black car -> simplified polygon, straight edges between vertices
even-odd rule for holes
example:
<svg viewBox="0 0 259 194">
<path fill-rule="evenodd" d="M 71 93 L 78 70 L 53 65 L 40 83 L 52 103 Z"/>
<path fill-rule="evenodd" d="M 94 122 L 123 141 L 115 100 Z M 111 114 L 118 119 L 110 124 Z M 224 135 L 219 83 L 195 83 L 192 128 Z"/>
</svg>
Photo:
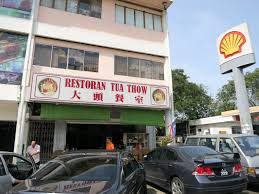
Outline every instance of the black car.
<svg viewBox="0 0 259 194">
<path fill-rule="evenodd" d="M 70 193 L 99 194 L 111 194 L 130 193 L 135 194 L 140 193 L 146 193 L 146 189 L 145 174 L 143 166 L 136 161 L 132 155 L 126 152 L 121 153 L 117 152 L 84 152 L 80 153 L 75 153 L 62 155 L 50 161 L 46 164 L 34 174 L 23 184 L 16 186 L 10 193 L 27 193 Z"/>
<path fill-rule="evenodd" d="M 246 186 L 246 179 L 241 167 L 239 160 L 232 157 L 221 154 L 207 147 L 199 146 L 169 146 L 155 149 L 144 158 L 144 165 L 146 173 L 146 181 L 166 189 L 173 194 L 183 194 L 190 193 L 194 194 L 219 193 L 230 193 L 241 192 Z"/>
</svg>

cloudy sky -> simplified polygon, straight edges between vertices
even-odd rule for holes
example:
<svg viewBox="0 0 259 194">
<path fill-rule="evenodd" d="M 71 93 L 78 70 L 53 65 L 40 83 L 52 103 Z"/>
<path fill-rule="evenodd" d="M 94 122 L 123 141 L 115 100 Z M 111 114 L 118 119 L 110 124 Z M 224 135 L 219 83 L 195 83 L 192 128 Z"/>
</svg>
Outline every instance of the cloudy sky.
<svg viewBox="0 0 259 194">
<path fill-rule="evenodd" d="M 244 22 L 248 23 L 257 60 L 259 60 L 259 0 L 174 0 L 174 3 L 169 10 L 169 19 L 170 41 L 172 61 L 172 68 L 182 68 L 190 77 L 191 81 L 205 85 L 211 95 L 215 95 L 220 87 L 225 84 L 227 80 L 232 79 L 231 74 L 221 75 L 218 63 L 218 59 L 216 45 L 216 38 L 223 32 L 234 26 L 238 25 Z M 250 71 L 259 66 L 257 64 L 245 70 L 246 71 Z"/>
</svg>

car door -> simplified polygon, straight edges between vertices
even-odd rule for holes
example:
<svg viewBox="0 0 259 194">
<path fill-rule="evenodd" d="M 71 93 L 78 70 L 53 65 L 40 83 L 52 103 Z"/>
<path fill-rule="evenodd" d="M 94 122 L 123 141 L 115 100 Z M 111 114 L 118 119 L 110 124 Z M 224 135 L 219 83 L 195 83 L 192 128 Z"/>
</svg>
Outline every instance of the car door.
<svg viewBox="0 0 259 194">
<path fill-rule="evenodd" d="M 159 163 L 159 168 L 158 168 L 160 176 L 161 182 L 165 188 L 169 188 L 170 184 L 170 179 L 171 175 L 173 175 L 176 170 L 177 167 L 175 163 L 177 160 L 177 154 L 174 150 L 165 148 L 162 152 Z"/>
<path fill-rule="evenodd" d="M 155 149 L 155 150 L 149 153 L 144 159 L 144 166 L 146 174 L 146 177 L 148 181 L 152 182 L 156 182 L 157 176 L 158 176 L 157 167 L 157 163 L 161 153 L 160 153 L 159 149 Z"/>
<path fill-rule="evenodd" d="M 0 157 L 0 193 L 3 194 L 1 193 L 6 193 L 8 191 L 12 188 L 12 181 L 10 175 L 8 175 L 4 166 L 3 160 L 1 156 Z"/>
<path fill-rule="evenodd" d="M 123 154 L 122 157 L 122 184 L 120 193 L 125 194 L 135 194 L 134 191 L 136 182 L 134 170 L 132 167 L 133 166 L 131 160 L 127 154 Z"/>
<path fill-rule="evenodd" d="M 13 177 L 14 178 L 20 180 L 24 180 L 28 178 L 34 171 L 35 169 L 32 163 L 29 162 L 29 161 L 22 157 L 14 154 L 3 154 L 3 158 L 5 162 L 8 171 Z"/>
<path fill-rule="evenodd" d="M 134 193 L 138 194 L 142 189 L 143 191 L 143 186 L 145 182 L 145 177 L 143 168 L 130 153 L 129 155 L 129 162 L 132 166 L 133 171 L 134 175 L 134 180 L 136 180 L 134 186 Z"/>
</svg>

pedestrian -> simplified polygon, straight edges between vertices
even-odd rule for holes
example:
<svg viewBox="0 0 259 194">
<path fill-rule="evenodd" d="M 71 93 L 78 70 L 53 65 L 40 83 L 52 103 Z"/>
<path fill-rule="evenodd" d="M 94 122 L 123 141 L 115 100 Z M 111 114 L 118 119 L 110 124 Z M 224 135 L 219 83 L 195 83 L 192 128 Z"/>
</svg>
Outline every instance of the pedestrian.
<svg viewBox="0 0 259 194">
<path fill-rule="evenodd" d="M 115 149 L 114 146 L 113 142 L 112 142 L 111 138 L 107 138 L 106 143 L 106 150 L 111 151 Z"/>
<path fill-rule="evenodd" d="M 38 168 L 39 168 L 40 164 L 40 145 L 37 144 L 35 140 L 32 141 L 30 146 L 28 146 L 27 150 L 27 154 L 29 154 L 34 160 L 34 161 Z"/>
<path fill-rule="evenodd" d="M 136 144 L 135 149 L 137 157 L 137 160 L 140 161 L 142 160 L 142 150 L 143 152 L 142 147 L 142 142 L 141 144 L 142 140 L 138 140 L 140 141 Z"/>
</svg>

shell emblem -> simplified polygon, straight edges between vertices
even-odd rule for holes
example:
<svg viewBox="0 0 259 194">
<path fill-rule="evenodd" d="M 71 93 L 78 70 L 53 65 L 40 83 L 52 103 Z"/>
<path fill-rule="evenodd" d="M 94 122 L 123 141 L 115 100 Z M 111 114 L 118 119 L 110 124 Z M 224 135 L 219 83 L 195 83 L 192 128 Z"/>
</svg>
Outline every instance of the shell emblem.
<svg viewBox="0 0 259 194">
<path fill-rule="evenodd" d="M 240 32 L 236 31 L 232 31 L 232 32 L 227 33 L 222 39 L 220 43 L 219 50 L 220 48 L 220 53 L 224 55 L 225 58 L 227 58 L 235 55 L 242 52 L 242 48 L 245 43 L 246 43 L 246 39 L 244 35 Z"/>
</svg>

